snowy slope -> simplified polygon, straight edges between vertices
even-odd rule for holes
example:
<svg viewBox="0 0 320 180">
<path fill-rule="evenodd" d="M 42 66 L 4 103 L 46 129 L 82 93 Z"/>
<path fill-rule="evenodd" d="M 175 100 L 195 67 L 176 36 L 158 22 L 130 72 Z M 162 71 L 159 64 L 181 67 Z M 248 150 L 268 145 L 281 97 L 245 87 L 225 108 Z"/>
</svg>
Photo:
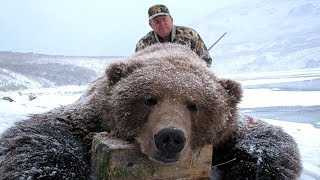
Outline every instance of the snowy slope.
<svg viewBox="0 0 320 180">
<path fill-rule="evenodd" d="M 7 52 L 0 52 L 0 90 L 3 91 L 17 90 L 35 88 L 52 87 L 70 85 L 86 85 L 95 79 L 100 74 L 103 72 L 107 64 L 111 62 L 116 57 L 95 57 L 61 56 L 54 56 L 29 53 Z"/>
<path fill-rule="evenodd" d="M 231 5 L 216 10 L 192 24 L 201 34 L 208 45 L 216 40 L 221 35 L 225 32 L 228 34 L 210 52 L 214 59 L 214 70 L 220 74 L 231 73 L 237 73 L 257 71 L 264 71 L 285 70 L 305 68 L 320 68 L 320 62 L 319 54 L 320 50 L 320 2 L 317 0 L 285 0 L 281 1 L 273 0 L 260 0 L 256 1 L 242 0 Z"/>
</svg>

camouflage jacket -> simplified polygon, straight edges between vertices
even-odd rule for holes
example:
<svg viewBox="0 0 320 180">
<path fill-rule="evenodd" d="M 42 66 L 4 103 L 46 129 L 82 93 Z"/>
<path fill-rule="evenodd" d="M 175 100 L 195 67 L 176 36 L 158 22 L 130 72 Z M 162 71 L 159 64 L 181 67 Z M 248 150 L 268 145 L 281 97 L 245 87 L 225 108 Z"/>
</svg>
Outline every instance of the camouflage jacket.
<svg viewBox="0 0 320 180">
<path fill-rule="evenodd" d="M 210 67 L 212 62 L 212 57 L 211 59 L 209 52 L 208 54 L 207 48 L 205 44 L 198 33 L 194 30 L 190 28 L 181 26 L 173 26 L 173 29 L 171 33 L 171 42 L 189 46 L 194 52 L 206 62 L 208 67 Z M 135 52 L 139 51 L 150 45 L 163 42 L 161 40 L 156 33 L 153 30 L 140 39 L 136 46 Z"/>
</svg>

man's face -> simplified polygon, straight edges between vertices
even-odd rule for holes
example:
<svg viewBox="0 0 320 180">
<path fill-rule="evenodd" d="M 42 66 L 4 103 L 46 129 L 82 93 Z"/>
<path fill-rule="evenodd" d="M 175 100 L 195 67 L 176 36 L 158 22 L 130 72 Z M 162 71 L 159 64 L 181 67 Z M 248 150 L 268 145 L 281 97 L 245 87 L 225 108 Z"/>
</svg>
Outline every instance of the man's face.
<svg viewBox="0 0 320 180">
<path fill-rule="evenodd" d="M 157 16 L 149 21 L 149 24 L 154 31 L 163 39 L 166 39 L 170 37 L 170 33 L 173 27 L 173 20 L 171 16 Z"/>
</svg>

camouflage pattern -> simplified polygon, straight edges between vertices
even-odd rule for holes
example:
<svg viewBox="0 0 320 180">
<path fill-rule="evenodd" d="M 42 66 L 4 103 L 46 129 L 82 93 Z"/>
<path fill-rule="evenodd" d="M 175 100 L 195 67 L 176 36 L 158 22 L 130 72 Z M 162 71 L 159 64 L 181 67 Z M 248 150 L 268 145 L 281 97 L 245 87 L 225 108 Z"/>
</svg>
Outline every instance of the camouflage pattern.
<svg viewBox="0 0 320 180">
<path fill-rule="evenodd" d="M 190 28 L 182 26 L 174 26 L 174 27 L 171 33 L 171 43 L 175 43 L 179 44 L 186 45 L 192 49 L 199 57 L 203 56 L 202 59 L 206 62 L 208 67 L 210 67 L 212 63 L 212 59 L 209 54 L 207 48 L 205 44 L 198 33 L 194 30 Z M 151 45 L 162 42 L 161 38 L 152 30 L 150 32 L 140 39 L 136 46 L 135 52 L 139 51 Z"/>
<path fill-rule="evenodd" d="M 170 13 L 168 9 L 165 5 L 155 5 L 151 7 L 150 7 L 148 11 L 149 19 L 150 20 L 157 16 L 162 15 L 166 15 L 170 16 Z"/>
</svg>

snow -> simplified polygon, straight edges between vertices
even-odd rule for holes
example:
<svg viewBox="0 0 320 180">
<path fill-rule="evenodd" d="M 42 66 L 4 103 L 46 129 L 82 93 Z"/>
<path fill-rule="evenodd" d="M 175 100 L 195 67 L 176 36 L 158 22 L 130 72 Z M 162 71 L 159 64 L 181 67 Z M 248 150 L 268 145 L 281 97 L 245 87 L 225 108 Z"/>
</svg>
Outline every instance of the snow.
<svg viewBox="0 0 320 180">
<path fill-rule="evenodd" d="M 88 86 L 62 86 L 54 88 L 31 89 L 8 92 L 0 92 L 0 97 L 10 97 L 15 101 L 11 102 L 1 99 L 0 100 L 0 133 L 1 133 L 15 122 L 27 118 L 28 114 L 33 113 L 42 113 L 56 107 L 72 103 L 78 99 L 87 87 Z M 320 129 L 311 124 L 307 123 L 290 122 L 281 120 L 269 119 L 262 119 L 272 124 L 283 127 L 286 132 L 293 136 L 298 144 L 301 153 L 304 170 L 300 180 L 309 180 L 320 179 L 320 141 L 316 139 L 320 136 Z M 297 105 L 302 106 L 309 106 L 320 105 L 320 91 L 289 91 L 269 89 L 264 88 L 248 89 L 245 85 L 243 100 L 240 104 L 241 108 L 288 106 L 293 106 Z M 278 72 L 267 73 L 263 74 L 239 75 L 235 79 L 242 79 L 238 81 L 244 85 L 262 84 L 271 82 L 276 83 L 297 82 L 305 79 L 301 77 L 303 76 L 306 78 L 313 79 L 320 76 L 319 74 L 320 70 L 311 69 L 309 70 Z M 30 95 L 37 97 L 30 101 L 29 99 Z M 315 125 L 320 125 L 320 120 Z M 255 82 L 251 80 L 255 78 Z"/>
<path fill-rule="evenodd" d="M 265 0 L 257 1 L 244 0 L 232 2 L 229 6 L 220 7 L 216 9 L 192 24 L 209 46 L 223 33 L 227 31 L 226 35 L 210 52 L 213 57 L 213 68 L 215 72 L 222 73 L 240 73 L 244 71 L 261 72 L 266 72 L 276 70 L 285 70 L 306 68 L 310 68 L 319 66 L 319 54 L 320 50 L 319 43 L 319 28 L 320 4 L 318 0 L 284 0 L 280 1 L 274 0 Z M 309 61 L 309 63 L 304 62 Z"/>
<path fill-rule="evenodd" d="M 277 106 L 308 106 L 319 105 L 320 99 L 320 91 L 280 91 L 269 89 L 245 89 L 244 92 L 244 97 L 243 102 L 242 102 L 240 107 L 243 108 L 264 107 Z M 252 97 L 256 97 L 257 98 L 252 98 Z"/>
<path fill-rule="evenodd" d="M 302 180 L 316 180 L 320 179 L 320 143 L 317 139 L 320 135 L 320 129 L 316 129 L 316 128 L 309 124 L 301 123 L 278 121 L 280 120 L 263 119 L 270 123 L 276 125 L 283 127 L 285 131 L 291 135 L 295 139 L 298 144 L 301 156 L 304 169 L 304 171 L 301 177 L 299 178 Z"/>
<path fill-rule="evenodd" d="M 15 101 L 11 102 L 4 100 L 0 100 L 0 133 L 1 133 L 15 122 L 19 120 L 22 120 L 27 118 L 29 114 L 43 113 L 57 107 L 64 105 L 70 104 L 76 101 L 82 94 L 86 87 L 87 86 L 59 86 L 61 87 L 53 88 L 31 89 L 9 92 L 0 92 L 0 97 L 9 97 Z M 30 95 L 35 95 L 37 98 L 30 101 L 29 98 Z"/>
</svg>

